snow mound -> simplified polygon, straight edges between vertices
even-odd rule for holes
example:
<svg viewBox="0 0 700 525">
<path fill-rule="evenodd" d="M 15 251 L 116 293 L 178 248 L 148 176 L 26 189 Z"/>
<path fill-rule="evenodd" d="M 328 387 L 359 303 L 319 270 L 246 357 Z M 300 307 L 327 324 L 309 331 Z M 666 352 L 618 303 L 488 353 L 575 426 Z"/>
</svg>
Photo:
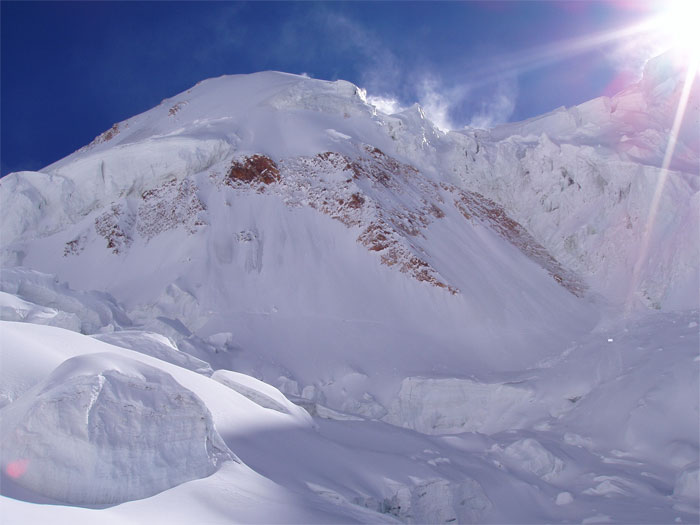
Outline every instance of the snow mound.
<svg viewBox="0 0 700 525">
<path fill-rule="evenodd" d="M 531 473 L 547 481 L 550 480 L 563 470 L 564 463 L 541 445 L 537 440 L 531 438 L 527 438 L 516 441 L 505 448 L 504 455 L 519 468 Z"/>
<path fill-rule="evenodd" d="M 674 496 L 697 501 L 700 500 L 700 469 L 697 462 L 692 464 L 680 471 L 676 478 L 674 489 Z"/>
<path fill-rule="evenodd" d="M 22 299 L 15 295 L 0 291 L 0 320 L 41 324 L 59 327 L 73 331 L 79 332 L 83 321 L 75 314 L 66 312 L 53 308 L 44 307 Z"/>
<path fill-rule="evenodd" d="M 304 426 L 313 426 L 313 422 L 308 412 L 301 407 L 294 404 L 285 397 L 279 390 L 264 382 L 247 375 L 231 371 L 223 370 L 218 370 L 210 377 L 214 380 L 232 389 L 262 407 L 292 416 Z"/>
<path fill-rule="evenodd" d="M 309 79 L 301 79 L 289 87 L 280 91 L 268 99 L 265 103 L 277 109 L 301 109 L 339 115 L 349 119 L 350 115 L 371 114 L 371 109 L 365 101 L 363 92 L 356 86 L 349 82 L 342 80 L 332 82 Z"/>
<path fill-rule="evenodd" d="M 392 496 L 383 500 L 375 509 L 380 512 L 393 515 L 399 518 L 404 523 L 479 523 L 484 513 L 490 509 L 492 505 L 479 483 L 472 479 L 457 483 L 441 479 L 421 481 L 414 486 L 402 485 Z"/>
<path fill-rule="evenodd" d="M 496 383 L 492 384 L 457 378 L 444 378 L 438 379 L 410 377 L 403 380 L 397 396 L 390 407 L 388 415 L 384 418 L 386 422 L 413 429 L 426 434 L 452 434 L 470 431 L 493 433 L 510 428 L 517 428 L 519 424 L 518 418 L 532 411 L 533 395 L 529 390 L 505 384 Z"/>
<path fill-rule="evenodd" d="M 236 459 L 216 431 L 209 410 L 195 394 L 178 383 L 168 374 L 148 365 L 109 352 L 69 358 L 44 380 L 2 411 L 2 444 L 0 449 L 3 472 L 17 484 L 38 494 L 72 505 L 94 505 L 115 504 L 148 497 L 185 482 L 211 476 L 223 462 Z"/>
<path fill-rule="evenodd" d="M 131 321 L 110 295 L 102 292 L 73 290 L 65 283 L 61 282 L 53 275 L 43 273 L 23 267 L 2 268 L 0 276 L 0 320 L 17 321 L 55 326 L 86 334 L 90 334 L 102 331 L 112 331 L 116 328 L 130 325 Z"/>
<path fill-rule="evenodd" d="M 560 492 L 557 496 L 555 502 L 556 506 L 562 506 L 570 504 L 575 500 L 570 492 Z"/>
<path fill-rule="evenodd" d="M 178 349 L 168 337 L 157 333 L 137 330 L 129 330 L 104 334 L 93 335 L 94 338 L 107 343 L 136 351 L 193 371 L 209 376 L 213 373 L 210 364 Z"/>
</svg>

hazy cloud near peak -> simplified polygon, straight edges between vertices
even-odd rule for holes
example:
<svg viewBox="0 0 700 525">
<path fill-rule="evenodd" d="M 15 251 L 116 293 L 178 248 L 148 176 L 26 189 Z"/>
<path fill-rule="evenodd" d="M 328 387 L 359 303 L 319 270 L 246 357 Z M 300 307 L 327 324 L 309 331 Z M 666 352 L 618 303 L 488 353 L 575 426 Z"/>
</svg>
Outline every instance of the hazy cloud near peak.
<svg viewBox="0 0 700 525">
<path fill-rule="evenodd" d="M 427 118 L 443 131 L 448 131 L 454 127 L 450 117 L 450 110 L 451 102 L 448 94 L 438 79 L 432 76 L 424 76 L 418 84 L 418 102 L 421 106 Z"/>
<path fill-rule="evenodd" d="M 407 108 L 402 106 L 397 99 L 389 96 L 367 95 L 367 102 L 376 108 L 380 112 L 389 115 L 401 112 Z"/>
<path fill-rule="evenodd" d="M 654 38 L 648 34 L 637 35 L 619 43 L 611 48 L 605 55 L 606 60 L 618 71 L 633 73 L 640 77 L 643 69 L 649 58 L 657 56 L 663 53 L 667 48 L 659 38 Z"/>
<path fill-rule="evenodd" d="M 648 16 L 656 13 L 637 2 L 576 3 L 576 13 L 569 13 L 570 3 L 516 2 L 494 4 L 446 2 L 431 5 L 430 9 L 419 3 L 408 4 L 340 2 L 211 2 L 206 4 L 176 1 L 165 10 L 159 2 L 50 2 L 41 10 L 27 2 L 4 2 L 3 7 L 3 78 L 14 80 L 3 84 L 3 128 L 13 130 L 3 134 L 2 174 L 11 168 L 48 164 L 70 153 L 116 122 L 143 111 L 206 78 L 266 70 L 300 72 L 321 80 L 345 79 L 366 89 L 378 110 L 392 114 L 418 103 L 440 129 L 458 129 L 469 124 L 485 127 L 502 122 L 533 117 L 563 105 L 576 105 L 597 96 L 614 94 L 638 79 L 646 59 L 660 52 L 652 31 L 643 31 Z"/>
<path fill-rule="evenodd" d="M 495 125 L 507 122 L 513 114 L 516 104 L 518 92 L 517 82 L 514 77 L 509 79 L 503 79 L 497 82 L 495 90 L 492 95 L 483 101 L 481 110 L 476 113 L 470 121 L 469 126 L 478 128 L 487 129 Z"/>
<path fill-rule="evenodd" d="M 484 83 L 479 76 L 466 77 L 460 70 L 446 76 L 439 74 L 418 55 L 399 55 L 383 35 L 368 28 L 350 15 L 323 7 L 286 20 L 280 39 L 268 52 L 279 57 L 297 54 L 306 68 L 316 60 L 347 61 L 354 63 L 355 77 L 343 79 L 353 81 L 367 91 L 369 103 L 385 114 L 399 113 L 416 102 L 422 107 L 428 119 L 442 130 L 458 129 L 470 124 L 485 126 L 506 121 L 513 113 L 518 92 L 515 78 L 500 73 Z M 320 44 L 311 48 L 307 44 L 311 34 Z M 327 79 L 336 80 L 340 76 Z M 309 75 L 314 74 L 305 69 Z"/>
<path fill-rule="evenodd" d="M 457 83 L 447 87 L 443 81 L 432 75 L 425 75 L 416 81 L 416 101 L 422 108 L 427 118 L 441 130 L 446 131 L 468 127 L 488 128 L 508 121 L 513 114 L 518 96 L 518 85 L 515 77 L 505 78 L 492 85 L 479 87 L 478 91 L 466 83 Z M 366 100 L 379 111 L 386 114 L 398 113 L 409 107 L 411 103 L 403 104 L 396 96 L 387 94 L 379 95 L 369 94 Z M 463 105 L 467 105 L 469 109 L 465 112 Z"/>
<path fill-rule="evenodd" d="M 380 91 L 394 88 L 401 79 L 401 70 L 398 59 L 392 51 L 388 49 L 377 35 L 363 27 L 358 23 L 346 16 L 338 13 L 329 12 L 324 14 L 325 29 L 333 38 L 345 43 L 340 45 L 353 53 L 360 54 L 363 58 L 364 66 L 360 68 L 361 82 L 363 87 L 371 91 Z"/>
</svg>

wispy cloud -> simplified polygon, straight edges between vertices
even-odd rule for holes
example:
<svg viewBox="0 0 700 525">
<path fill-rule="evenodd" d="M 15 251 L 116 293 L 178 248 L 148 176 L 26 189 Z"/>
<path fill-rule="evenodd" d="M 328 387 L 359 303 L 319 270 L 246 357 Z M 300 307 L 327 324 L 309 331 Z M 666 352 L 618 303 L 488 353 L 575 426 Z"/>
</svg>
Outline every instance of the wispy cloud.
<svg viewBox="0 0 700 525">
<path fill-rule="evenodd" d="M 416 81 L 415 101 L 422 107 L 426 117 L 440 129 L 445 131 L 463 128 L 467 126 L 485 128 L 508 121 L 513 114 L 518 96 L 518 85 L 515 77 L 501 79 L 492 85 L 474 89 L 467 83 L 459 83 L 449 86 L 442 80 L 434 75 L 426 74 Z M 398 113 L 412 104 L 402 104 L 396 96 L 385 95 L 368 95 L 367 100 L 381 112 L 387 114 Z M 468 110 L 464 111 L 464 106 L 468 106 Z"/>
<path fill-rule="evenodd" d="M 440 80 L 433 76 L 424 76 L 421 81 L 418 89 L 419 103 L 422 107 L 428 119 L 432 121 L 440 130 L 447 131 L 456 127 L 451 118 L 450 114 L 452 105 L 456 103 L 460 97 L 458 92 L 454 89 L 450 90 L 445 88 Z"/>
<path fill-rule="evenodd" d="M 427 118 L 441 130 L 446 131 L 462 127 L 452 119 L 452 115 L 454 108 L 464 97 L 467 90 L 465 86 L 447 88 L 433 75 L 427 74 L 415 81 L 415 92 L 412 97 L 407 103 L 403 103 L 395 95 L 389 94 L 375 95 L 371 94 L 367 96 L 367 101 L 379 111 L 386 114 L 392 114 L 402 112 L 414 103 L 419 104 Z"/>
<path fill-rule="evenodd" d="M 518 86 L 515 78 L 501 80 L 496 83 L 495 92 L 481 103 L 481 109 L 471 118 L 470 126 L 485 129 L 501 123 L 507 122 L 514 112 L 516 104 L 518 92 Z"/>
<path fill-rule="evenodd" d="M 490 92 L 487 99 L 477 104 L 473 101 L 467 105 L 468 99 L 472 92 L 471 85 L 463 79 L 458 81 L 454 78 L 447 80 L 425 66 L 419 68 L 401 59 L 385 44 L 380 36 L 368 30 L 349 17 L 336 13 L 324 13 L 324 26 L 338 40 L 342 42 L 346 50 L 355 54 L 362 65 L 360 69 L 360 82 L 369 94 L 368 99 L 379 111 L 389 114 L 399 112 L 417 102 L 423 109 L 428 119 L 443 131 L 465 127 L 470 121 L 469 117 L 457 111 L 466 105 L 478 107 L 477 122 L 482 125 L 505 122 L 512 114 L 517 96 L 517 83 L 513 77 L 493 79 L 498 83 L 495 92 Z"/>
<path fill-rule="evenodd" d="M 389 115 L 400 112 L 406 109 L 397 99 L 390 96 L 368 95 L 366 98 L 368 103 L 372 105 L 380 112 Z"/>
<path fill-rule="evenodd" d="M 312 64 L 320 60 L 336 60 L 340 63 L 352 64 L 355 71 L 354 81 L 368 92 L 367 100 L 381 112 L 387 114 L 397 113 L 416 103 L 422 107 L 428 119 L 442 130 L 458 129 L 470 124 L 485 126 L 506 121 L 513 113 L 518 92 L 515 78 L 498 72 L 490 78 L 486 86 L 480 82 L 475 91 L 475 79 L 454 71 L 445 76 L 432 69 L 430 64 L 419 64 L 415 57 L 399 56 L 382 36 L 349 15 L 324 7 L 289 18 L 285 23 L 276 45 L 267 48 L 267 52 L 280 58 L 297 55 L 302 63 Z M 318 45 L 308 46 L 310 33 Z"/>
<path fill-rule="evenodd" d="M 611 48 L 605 55 L 606 59 L 617 71 L 633 73 L 639 75 L 642 71 L 644 66 L 650 57 L 657 56 L 667 50 L 668 46 L 668 38 L 664 39 L 662 35 L 651 32 L 647 32 L 639 35 L 635 35 L 625 40 L 621 41 Z"/>
<path fill-rule="evenodd" d="M 325 30 L 332 38 L 339 50 L 348 52 L 355 56 L 359 64 L 363 64 L 360 68 L 361 84 L 371 92 L 381 92 L 394 89 L 403 76 L 398 57 L 385 45 L 380 36 L 364 27 L 354 20 L 342 14 L 335 12 L 327 11 L 319 14 L 323 19 L 322 23 Z"/>
</svg>

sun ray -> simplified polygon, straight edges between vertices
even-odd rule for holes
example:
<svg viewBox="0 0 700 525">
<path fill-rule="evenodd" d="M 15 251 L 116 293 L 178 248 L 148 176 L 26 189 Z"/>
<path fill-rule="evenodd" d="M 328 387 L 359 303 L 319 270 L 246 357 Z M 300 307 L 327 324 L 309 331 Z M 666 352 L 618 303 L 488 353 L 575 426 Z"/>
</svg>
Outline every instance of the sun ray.
<svg viewBox="0 0 700 525">
<path fill-rule="evenodd" d="M 658 17 L 649 17 L 641 22 L 628 26 L 575 38 L 562 40 L 544 46 L 534 47 L 517 53 L 513 53 L 490 59 L 489 64 L 475 69 L 469 68 L 470 84 L 476 86 L 488 84 L 510 76 L 525 73 L 571 58 L 607 44 L 621 41 L 658 30 L 659 22 Z"/>
<path fill-rule="evenodd" d="M 680 95 L 663 160 L 659 177 L 651 201 L 643 234 L 642 242 L 637 260 L 634 267 L 630 290 L 626 306 L 626 313 L 629 314 L 634 305 L 634 297 L 640 285 L 640 277 L 643 265 L 647 258 L 653 229 L 662 195 L 668 176 L 676 146 L 679 132 L 685 115 L 693 84 L 697 77 L 699 61 L 695 58 L 689 65 L 685 75 L 683 88 Z"/>
</svg>

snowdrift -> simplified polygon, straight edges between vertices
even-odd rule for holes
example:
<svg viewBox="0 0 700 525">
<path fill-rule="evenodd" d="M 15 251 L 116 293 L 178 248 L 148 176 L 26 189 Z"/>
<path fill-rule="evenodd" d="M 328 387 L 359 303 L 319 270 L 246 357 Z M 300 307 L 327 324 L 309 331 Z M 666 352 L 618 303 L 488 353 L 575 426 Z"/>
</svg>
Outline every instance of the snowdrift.
<svg viewBox="0 0 700 525">
<path fill-rule="evenodd" d="M 144 498 L 188 481 L 212 475 L 225 460 L 236 460 L 216 431 L 209 410 L 194 393 L 178 384 L 171 376 L 151 366 L 112 354 L 92 354 L 68 359 L 45 379 L 2 411 L 2 445 L 0 450 L 4 472 L 16 483 L 38 494 L 72 505 L 104 505 Z"/>
</svg>

